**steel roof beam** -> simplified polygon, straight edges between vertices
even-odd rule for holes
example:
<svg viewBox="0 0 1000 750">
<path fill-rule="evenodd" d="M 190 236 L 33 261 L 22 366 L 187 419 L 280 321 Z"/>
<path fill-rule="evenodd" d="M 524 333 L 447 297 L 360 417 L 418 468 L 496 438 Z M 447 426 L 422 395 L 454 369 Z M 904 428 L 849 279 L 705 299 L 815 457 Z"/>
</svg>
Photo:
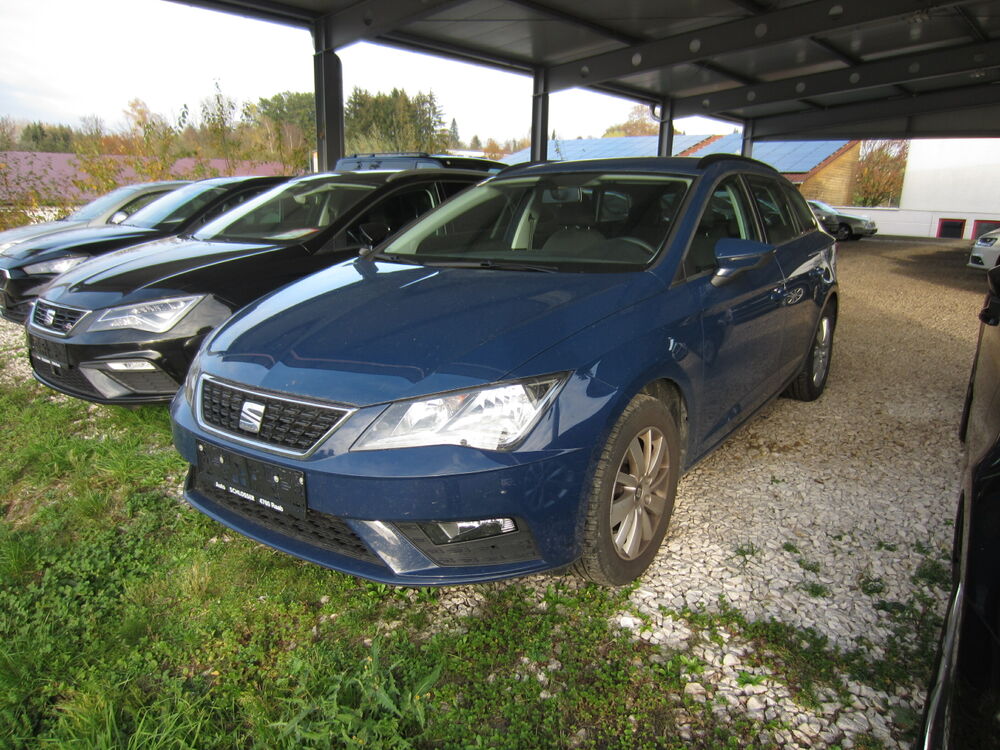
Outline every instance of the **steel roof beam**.
<svg viewBox="0 0 1000 750">
<path fill-rule="evenodd" d="M 316 51 L 335 50 L 359 41 L 371 39 L 451 6 L 461 4 L 464 0 L 421 0 L 418 4 L 408 0 L 365 0 L 342 10 L 326 15 L 319 19 L 314 36 Z"/>
<path fill-rule="evenodd" d="M 983 84 L 894 99 L 841 106 L 819 111 L 813 111 L 759 118 L 754 120 L 754 138 L 797 138 L 806 135 L 811 131 L 822 131 L 854 124 L 920 115 L 938 112 L 976 108 L 1000 103 L 1000 86 Z"/>
<path fill-rule="evenodd" d="M 956 12 L 969 29 L 970 33 L 976 41 L 985 42 L 989 40 L 989 37 L 977 20 L 972 15 L 969 10 L 963 7 L 956 7 Z"/>
<path fill-rule="evenodd" d="M 684 63 L 690 63 L 737 50 L 766 46 L 938 7 L 954 6 L 956 2 L 928 2 L 924 0 L 838 0 L 818 0 L 807 3 L 651 41 L 553 66 L 549 70 L 550 90 L 555 91 L 581 86 Z"/>
<path fill-rule="evenodd" d="M 288 25 L 305 28 L 311 28 L 319 14 L 279 2 L 270 2 L 266 0 L 167 0 L 175 3 L 210 10 Z"/>
<path fill-rule="evenodd" d="M 739 109 L 744 107 L 771 104 L 875 87 L 900 84 L 908 81 L 931 78 L 1000 66 L 1000 41 L 909 55 L 862 64 L 849 68 L 804 76 L 799 76 L 697 96 L 674 99 L 676 116 L 707 115 Z"/>
</svg>

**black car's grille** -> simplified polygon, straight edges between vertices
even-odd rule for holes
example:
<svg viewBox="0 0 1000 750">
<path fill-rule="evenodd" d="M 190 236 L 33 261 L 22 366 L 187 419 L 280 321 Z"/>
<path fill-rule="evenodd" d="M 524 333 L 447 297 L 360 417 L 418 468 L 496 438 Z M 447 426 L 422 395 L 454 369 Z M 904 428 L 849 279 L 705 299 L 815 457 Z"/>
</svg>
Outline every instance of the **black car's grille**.
<svg viewBox="0 0 1000 750">
<path fill-rule="evenodd" d="M 32 315 L 32 324 L 40 328 L 63 334 L 68 333 L 73 327 L 88 311 L 79 310 L 58 306 L 40 299 L 36 301 Z"/>
<path fill-rule="evenodd" d="M 92 396 L 97 397 L 101 395 L 81 372 L 78 368 L 54 366 L 48 362 L 40 360 L 37 356 L 32 356 L 31 361 L 32 367 L 39 378 L 63 391 L 76 395 Z"/>
<path fill-rule="evenodd" d="M 110 377 L 126 388 L 135 393 L 142 394 L 154 394 L 171 395 L 178 389 L 179 385 L 171 376 L 160 370 L 154 371 L 112 371 L 106 372 Z"/>
<path fill-rule="evenodd" d="M 382 562 L 347 525 L 342 519 L 307 508 L 305 519 L 301 520 L 291 516 L 277 513 L 254 503 L 243 501 L 213 487 L 207 482 L 198 482 L 197 468 L 191 468 L 191 483 L 197 492 L 228 511 L 263 527 L 289 537 L 335 553 L 382 566 Z"/>
<path fill-rule="evenodd" d="M 254 392 L 249 392 L 203 377 L 201 385 L 201 417 L 206 424 L 232 434 L 297 453 L 306 453 L 311 449 L 348 414 L 348 410 L 293 401 Z M 259 431 L 254 432 L 240 426 L 244 403 L 248 401 L 264 406 Z"/>
</svg>

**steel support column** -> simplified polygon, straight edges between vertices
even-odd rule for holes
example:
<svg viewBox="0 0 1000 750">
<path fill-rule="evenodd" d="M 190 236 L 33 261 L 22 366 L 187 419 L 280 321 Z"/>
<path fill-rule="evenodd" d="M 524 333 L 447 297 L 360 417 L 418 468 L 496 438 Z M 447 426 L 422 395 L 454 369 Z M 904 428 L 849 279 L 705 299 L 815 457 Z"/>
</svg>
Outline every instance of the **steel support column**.
<svg viewBox="0 0 1000 750">
<path fill-rule="evenodd" d="M 319 171 L 328 171 L 344 153 L 344 103 L 341 60 L 333 51 L 317 51 L 314 56 L 318 166 Z"/>
<path fill-rule="evenodd" d="M 657 155 L 663 157 L 672 156 L 674 135 L 673 122 L 673 117 L 674 107 L 672 99 L 667 98 L 662 101 L 660 110 Z"/>
<path fill-rule="evenodd" d="M 549 107 L 548 74 L 545 68 L 537 68 L 534 73 L 533 86 L 531 136 L 531 161 L 547 161 L 548 145 L 548 121 Z"/>
<path fill-rule="evenodd" d="M 752 157 L 754 136 L 754 120 L 748 120 L 744 122 L 743 128 L 741 154 L 746 157 Z"/>
</svg>

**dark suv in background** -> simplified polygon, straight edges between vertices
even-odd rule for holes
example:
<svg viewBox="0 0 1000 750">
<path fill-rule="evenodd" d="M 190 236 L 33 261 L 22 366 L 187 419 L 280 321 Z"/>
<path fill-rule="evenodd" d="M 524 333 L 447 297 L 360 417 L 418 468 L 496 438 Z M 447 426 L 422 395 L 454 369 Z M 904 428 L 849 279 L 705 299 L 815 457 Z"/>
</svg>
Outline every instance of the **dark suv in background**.
<svg viewBox="0 0 1000 750">
<path fill-rule="evenodd" d="M 286 177 L 223 177 L 198 181 L 172 191 L 153 201 L 118 224 L 78 229 L 19 243 L 0 256 L 0 315 L 12 322 L 24 322 L 31 304 L 42 289 L 57 276 L 94 257 L 125 247 L 159 238 L 192 232 L 209 221 L 286 179 Z"/>
<path fill-rule="evenodd" d="M 37 302 L 28 325 L 30 359 L 36 379 L 53 388 L 76 397 L 104 403 L 137 403 L 169 400 L 178 388 L 204 336 L 242 306 L 283 285 L 349 257 L 485 177 L 481 172 L 427 169 L 397 172 L 371 171 L 318 174 L 289 181 L 219 217 L 190 236 L 147 243 L 97 258 L 60 276 Z M 371 314 L 385 314 L 373 307 Z"/>
</svg>

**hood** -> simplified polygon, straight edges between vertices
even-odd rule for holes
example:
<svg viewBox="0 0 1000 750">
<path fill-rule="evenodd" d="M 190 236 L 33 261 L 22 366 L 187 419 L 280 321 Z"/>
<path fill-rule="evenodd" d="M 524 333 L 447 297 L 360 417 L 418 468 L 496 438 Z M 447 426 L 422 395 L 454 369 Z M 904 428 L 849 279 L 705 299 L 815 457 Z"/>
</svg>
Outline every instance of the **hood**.
<svg viewBox="0 0 1000 750">
<path fill-rule="evenodd" d="M 97 257 L 59 276 L 43 296 L 51 302 L 89 309 L 96 309 L 186 294 L 213 294 L 236 307 L 257 298 L 281 285 L 330 263 L 329 258 L 318 261 L 300 246 L 275 246 L 271 244 L 217 242 L 171 237 L 130 247 Z"/>
<path fill-rule="evenodd" d="M 25 240 L 12 248 L 6 255 L 19 260 L 33 260 L 50 251 L 56 251 L 62 254 L 95 254 L 148 240 L 161 234 L 155 230 L 121 225 L 110 225 L 106 226 L 74 228 L 67 231 L 42 235 L 30 240 Z"/>
<path fill-rule="evenodd" d="M 363 406 L 497 381 L 526 361 L 582 329 L 663 289 L 661 280 L 646 272 L 609 274 L 516 272 L 512 271 L 423 267 L 352 260 L 311 276 L 245 308 L 219 330 L 202 354 L 203 370 L 226 379 L 274 391 Z M 581 362 L 595 353 L 580 352 Z M 567 371 L 579 364 L 567 362 Z"/>
<path fill-rule="evenodd" d="M 63 220 L 39 223 L 18 227 L 0 232 L 0 249 L 7 243 L 21 242 L 45 235 L 65 232 L 83 226 L 85 222 Z"/>
</svg>

